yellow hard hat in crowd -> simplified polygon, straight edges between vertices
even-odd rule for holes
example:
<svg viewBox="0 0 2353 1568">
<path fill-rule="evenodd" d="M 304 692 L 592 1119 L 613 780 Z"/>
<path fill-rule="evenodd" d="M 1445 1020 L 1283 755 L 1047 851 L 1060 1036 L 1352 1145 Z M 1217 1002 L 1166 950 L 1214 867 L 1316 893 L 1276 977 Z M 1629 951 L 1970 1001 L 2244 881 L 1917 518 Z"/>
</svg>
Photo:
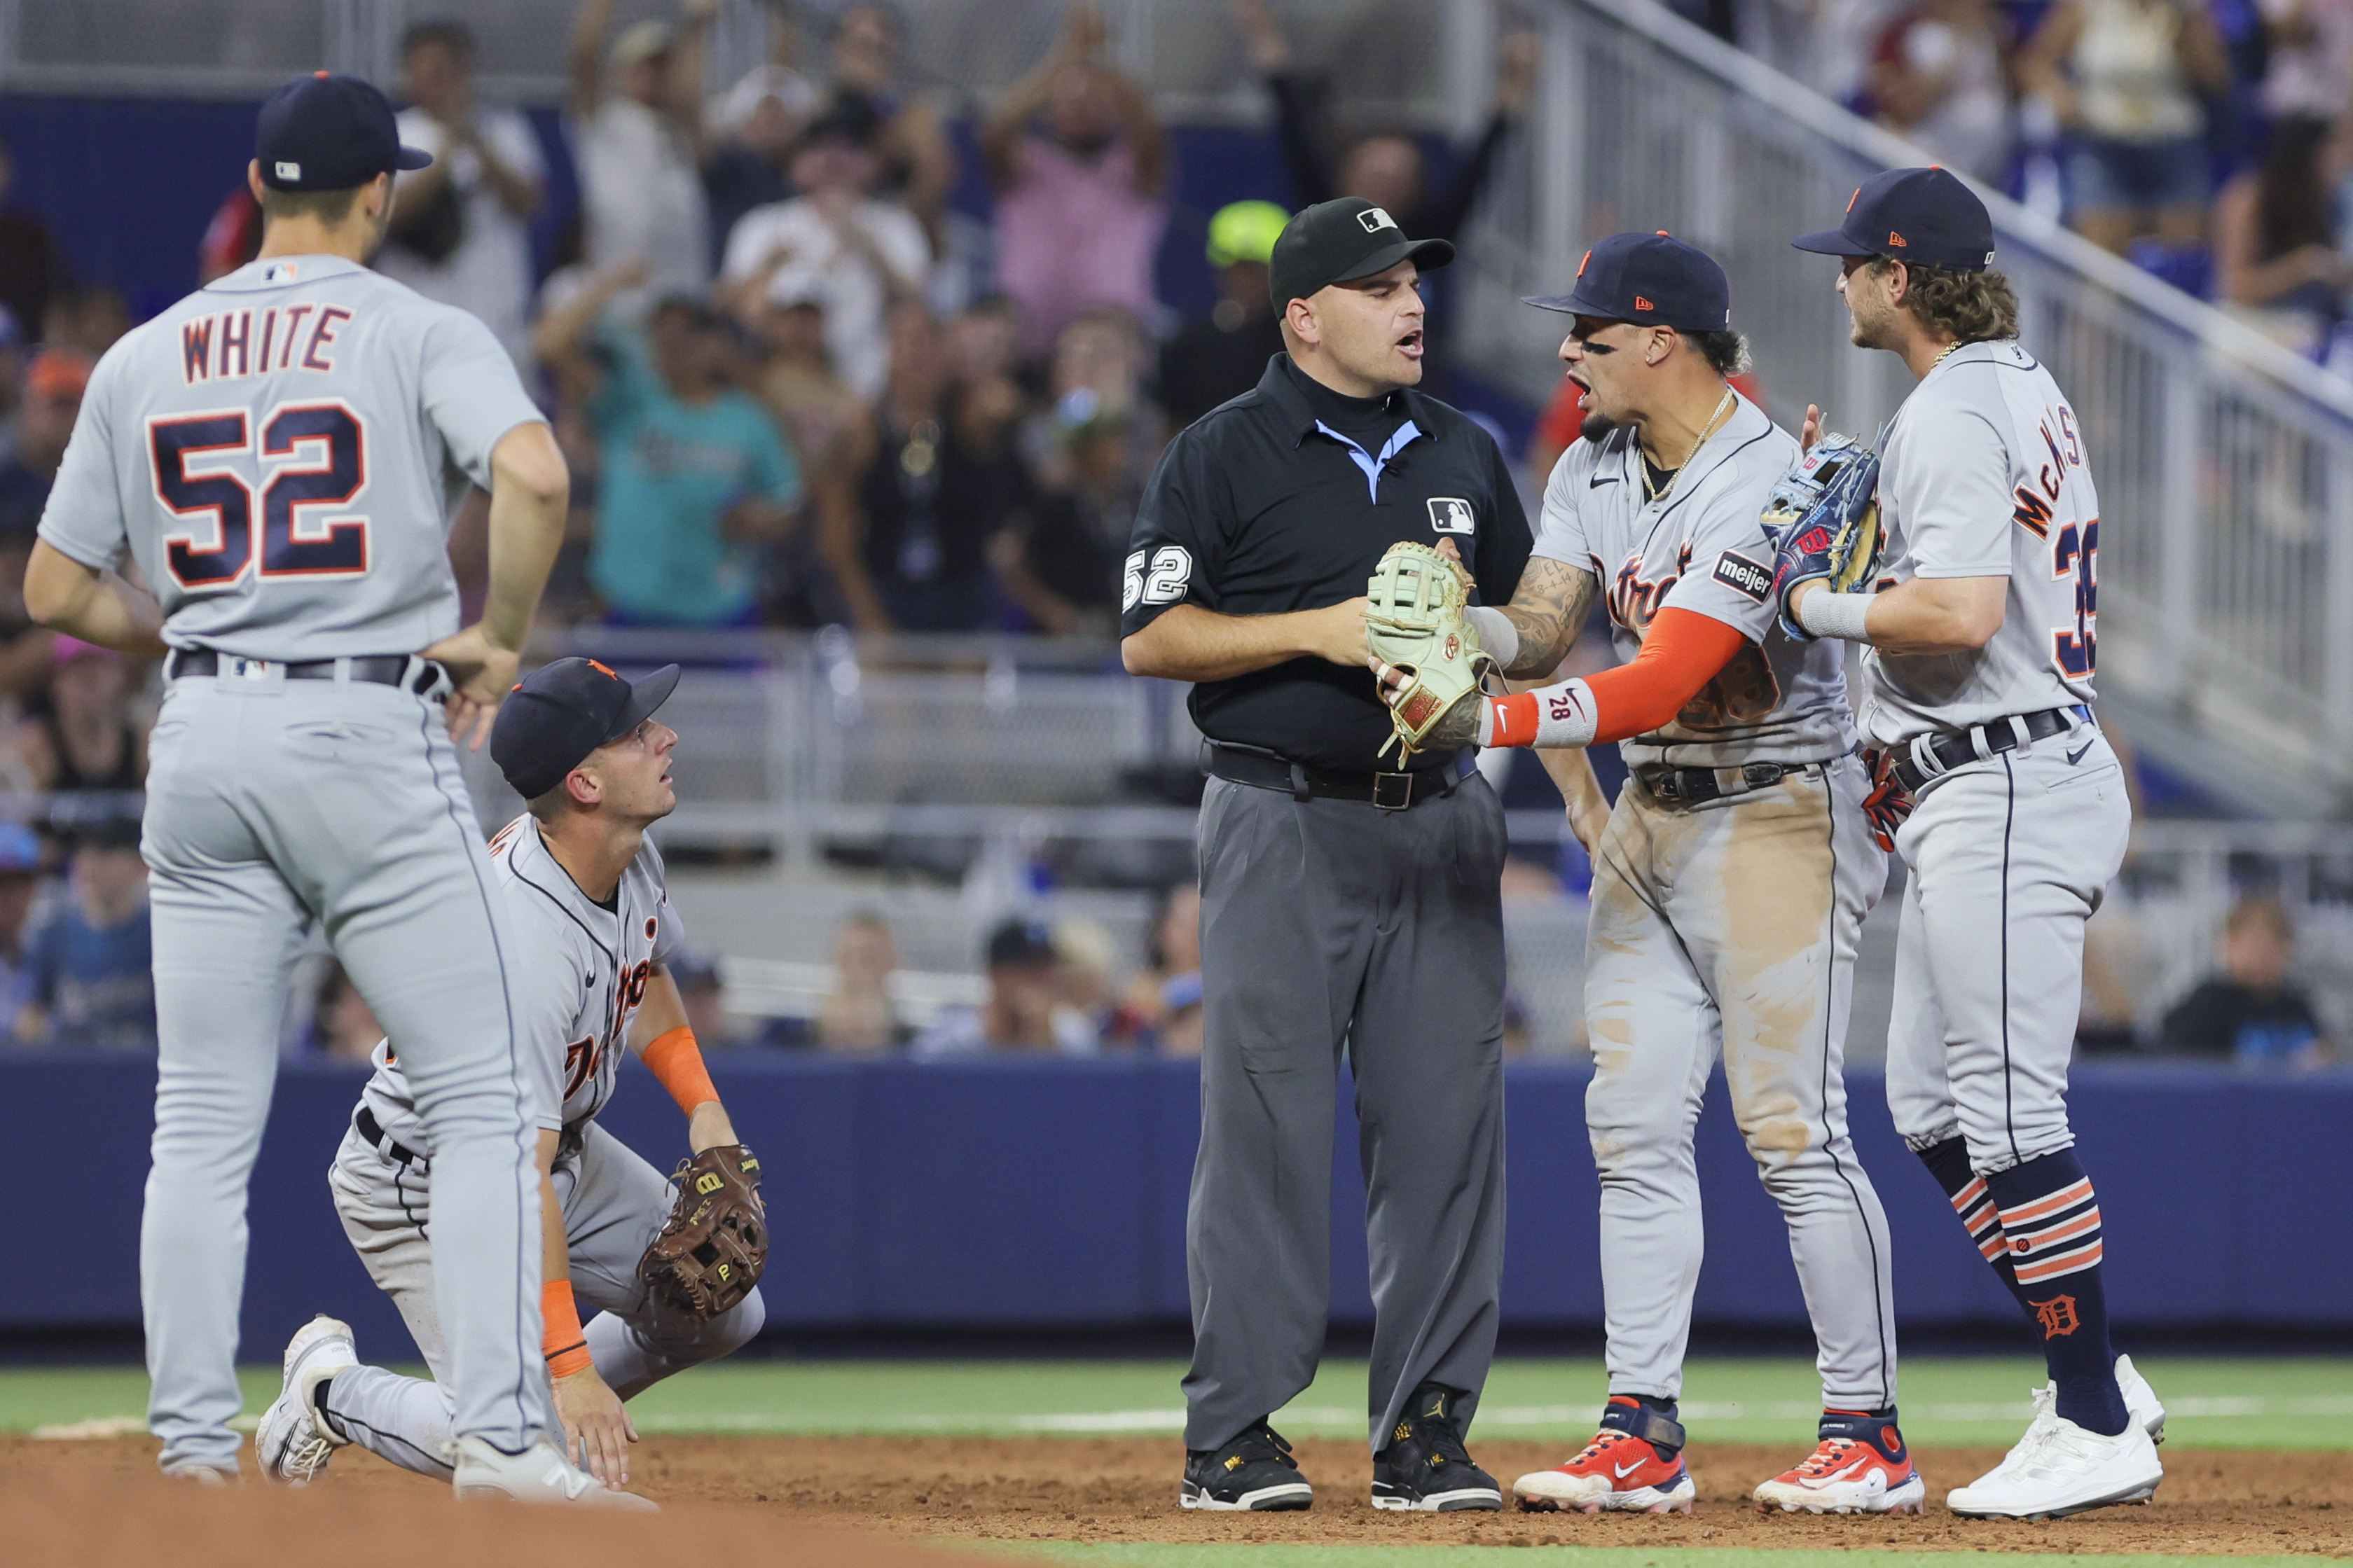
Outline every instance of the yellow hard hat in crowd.
<svg viewBox="0 0 2353 1568">
<path fill-rule="evenodd" d="M 1282 206 L 1264 200 L 1246 200 L 1229 205 L 1216 212 L 1209 221 L 1207 257 L 1212 267 L 1222 268 L 1240 262 L 1268 262 L 1277 238 L 1291 218 Z"/>
</svg>

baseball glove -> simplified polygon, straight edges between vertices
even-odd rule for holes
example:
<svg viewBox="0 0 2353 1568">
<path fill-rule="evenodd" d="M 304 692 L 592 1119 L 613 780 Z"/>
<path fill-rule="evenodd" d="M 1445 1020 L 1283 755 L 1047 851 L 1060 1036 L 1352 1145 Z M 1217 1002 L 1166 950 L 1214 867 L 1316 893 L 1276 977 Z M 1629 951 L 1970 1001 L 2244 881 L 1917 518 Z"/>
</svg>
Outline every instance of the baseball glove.
<svg viewBox="0 0 2353 1568">
<path fill-rule="evenodd" d="M 1873 786 L 1862 805 L 1875 841 L 1884 852 L 1895 853 L 1895 836 L 1915 808 L 1915 800 L 1892 770 L 1902 752 L 1896 749 L 1865 748 L 1861 756 Z"/>
<path fill-rule="evenodd" d="M 757 1191 L 761 1168 L 750 1150 L 740 1146 L 716 1146 L 680 1163 L 671 1179 L 681 1189 L 673 1211 L 639 1261 L 636 1274 L 652 1295 L 674 1310 L 705 1321 L 730 1310 L 748 1294 L 764 1272 L 768 1243 L 764 1205 Z"/>
<path fill-rule="evenodd" d="M 1876 494 L 1881 461 L 1878 453 L 1852 437 L 1826 434 L 1777 483 L 1759 519 L 1778 552 L 1772 590 L 1783 631 L 1798 641 L 1814 640 L 1788 614 L 1789 593 L 1801 583 L 1822 580 L 1830 592 L 1865 592 L 1880 563 L 1883 541 Z"/>
<path fill-rule="evenodd" d="M 1382 690 L 1392 715 L 1394 733 L 1378 753 L 1385 757 L 1391 744 L 1401 746 L 1400 760 L 1416 751 L 1459 706 L 1479 700 L 1482 676 L 1493 665 L 1464 616 L 1472 583 L 1464 567 L 1430 546 L 1401 541 L 1387 549 L 1368 584 L 1365 614 L 1366 646 L 1373 656 L 1405 678 L 1396 689 Z"/>
</svg>

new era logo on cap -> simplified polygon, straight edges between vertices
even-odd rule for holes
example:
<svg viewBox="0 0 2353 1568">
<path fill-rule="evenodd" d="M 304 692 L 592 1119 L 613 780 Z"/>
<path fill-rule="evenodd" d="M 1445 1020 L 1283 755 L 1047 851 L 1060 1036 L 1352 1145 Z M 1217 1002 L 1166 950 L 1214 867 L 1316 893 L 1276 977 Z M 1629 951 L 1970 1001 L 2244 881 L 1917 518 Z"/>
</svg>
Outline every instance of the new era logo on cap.
<svg viewBox="0 0 2353 1568">
<path fill-rule="evenodd" d="M 1357 215 L 1357 220 L 1366 233 L 1375 233 L 1384 228 L 1396 229 L 1400 227 L 1394 219 L 1385 209 L 1378 206 L 1371 206 Z"/>
<path fill-rule="evenodd" d="M 1653 303 L 1643 296 L 1637 294 L 1634 299 L 1633 304 L 1635 310 L 1642 312 L 1650 312 L 1655 310 Z"/>
<path fill-rule="evenodd" d="M 1898 233 L 1891 229 L 1888 236 L 1888 244 L 1892 247 L 1899 248 L 1908 248 L 1908 242 Z"/>
</svg>

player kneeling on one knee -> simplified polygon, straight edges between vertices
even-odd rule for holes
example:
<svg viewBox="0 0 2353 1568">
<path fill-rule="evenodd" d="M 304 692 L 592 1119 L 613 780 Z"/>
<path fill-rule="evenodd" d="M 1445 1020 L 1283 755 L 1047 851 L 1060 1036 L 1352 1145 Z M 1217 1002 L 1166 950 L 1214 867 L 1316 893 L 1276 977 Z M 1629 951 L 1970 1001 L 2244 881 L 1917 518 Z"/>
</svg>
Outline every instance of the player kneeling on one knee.
<svg viewBox="0 0 2353 1568">
<path fill-rule="evenodd" d="M 767 1250 L 757 1163 L 742 1145 L 708 1076 L 667 963 L 681 942 L 681 924 L 665 894 L 663 863 L 645 830 L 676 806 L 669 763 L 678 735 L 651 717 L 679 679 L 673 665 L 632 684 L 589 659 L 569 658 L 537 671 L 507 700 L 491 735 L 494 758 L 531 809 L 500 831 L 491 849 L 520 944 L 522 1029 L 535 1088 L 545 1243 L 544 1353 L 567 1443 L 581 1465 L 612 1489 L 628 1480 L 628 1445 L 637 1438 L 622 1403 L 665 1376 L 738 1349 L 761 1329 L 765 1309 L 755 1287 Z M 403 1467 L 437 1477 L 451 1474 L 444 1349 L 429 1231 L 433 1158 L 395 1053 L 379 1044 L 375 1069 L 328 1176 L 345 1230 L 376 1283 L 393 1297 L 437 1381 L 417 1380 L 357 1363 L 347 1326 L 322 1316 L 289 1345 L 282 1394 L 265 1415 L 257 1440 L 267 1474 L 299 1484 L 318 1473 L 335 1447 L 355 1442 Z M 611 1096 L 621 1051 L 635 1048 L 687 1113 L 692 1159 L 668 1179 L 593 1120 Z M 583 1329 L 580 1305 L 598 1310 Z"/>
</svg>

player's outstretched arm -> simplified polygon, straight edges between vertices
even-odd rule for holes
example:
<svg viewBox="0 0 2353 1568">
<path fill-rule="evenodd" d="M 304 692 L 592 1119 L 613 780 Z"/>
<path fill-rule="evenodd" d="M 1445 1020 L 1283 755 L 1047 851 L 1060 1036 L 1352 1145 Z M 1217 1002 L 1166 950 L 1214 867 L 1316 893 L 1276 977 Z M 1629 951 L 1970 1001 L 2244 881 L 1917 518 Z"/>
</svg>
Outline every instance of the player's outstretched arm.
<svg viewBox="0 0 2353 1568">
<path fill-rule="evenodd" d="M 551 1175 L 561 1136 L 559 1131 L 543 1129 L 539 1132 L 538 1161 L 543 1214 L 544 1353 L 548 1363 L 555 1408 L 563 1427 L 567 1450 L 575 1461 L 609 1488 L 619 1489 L 628 1481 L 628 1445 L 638 1439 L 622 1402 L 594 1368 L 582 1329 L 571 1282 L 566 1226 Z"/>
<path fill-rule="evenodd" d="M 1510 604 L 1494 612 L 1508 623 L 1516 641 L 1513 647 L 1488 649 L 1498 657 L 1506 678 L 1524 679 L 1547 678 L 1559 665 L 1580 633 L 1600 588 L 1598 578 L 1589 571 L 1543 556 L 1530 557 Z M 1503 642 L 1495 628 L 1474 612 L 1483 641 Z M 1451 547 L 1451 540 L 1442 542 L 1441 548 Z"/>
<path fill-rule="evenodd" d="M 702 1062 L 699 1044 L 694 1040 L 681 995 L 666 966 L 658 966 L 650 976 L 645 997 L 631 1023 L 630 1045 L 661 1080 L 688 1115 L 690 1151 L 698 1155 L 713 1147 L 740 1146 L 740 1141 Z"/>
<path fill-rule="evenodd" d="M 2006 575 L 1944 578 L 1915 577 L 1873 595 L 1829 593 L 1820 582 L 1800 584 L 1791 591 L 1792 617 L 1815 636 L 1846 637 L 1900 656 L 1927 656 L 1971 652 L 1985 647 L 2004 622 L 2010 581 Z"/>
<path fill-rule="evenodd" d="M 27 614 L 41 625 L 90 643 L 143 657 L 162 658 L 169 651 L 161 637 L 162 612 L 152 598 L 117 574 L 88 566 L 41 541 L 35 542 L 22 589 Z"/>
<path fill-rule="evenodd" d="M 569 492 L 568 470 L 549 426 L 534 421 L 516 427 L 501 439 L 492 453 L 489 586 L 481 620 L 422 651 L 448 668 L 455 688 L 446 705 L 451 735 L 478 750 L 487 740 L 498 706 L 516 679 L 520 659 L 549 572 L 563 539 Z"/>
<path fill-rule="evenodd" d="M 1362 624 L 1366 599 L 1358 597 L 1320 609 L 1263 616 L 1230 616 L 1188 604 L 1176 604 L 1122 642 L 1123 663 L 1130 674 L 1198 682 L 1226 679 L 1303 657 L 1317 657 L 1343 666 L 1363 665 L 1368 658 Z"/>
</svg>

